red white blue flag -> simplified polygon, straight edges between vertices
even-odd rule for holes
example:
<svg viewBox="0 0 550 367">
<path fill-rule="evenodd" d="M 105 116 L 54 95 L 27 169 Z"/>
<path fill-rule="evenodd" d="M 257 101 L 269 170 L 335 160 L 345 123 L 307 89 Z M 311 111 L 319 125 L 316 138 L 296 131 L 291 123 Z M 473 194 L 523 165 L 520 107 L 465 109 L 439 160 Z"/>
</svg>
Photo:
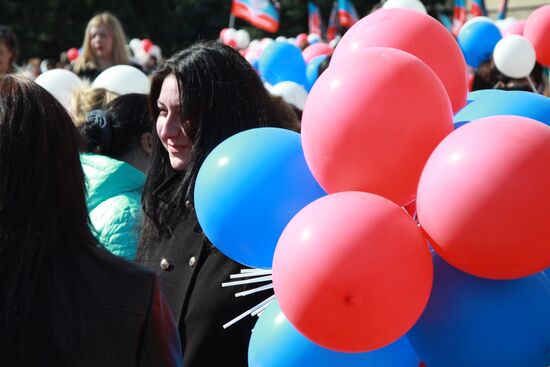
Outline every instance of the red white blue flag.
<svg viewBox="0 0 550 367">
<path fill-rule="evenodd" d="M 473 17 L 480 16 L 487 16 L 487 11 L 485 5 L 484 0 L 472 0 L 471 7 L 470 11 Z"/>
<path fill-rule="evenodd" d="M 355 9 L 350 0 L 338 0 L 338 12 L 339 22 L 342 27 L 348 28 L 358 21 L 358 15 Z"/>
<path fill-rule="evenodd" d="M 315 34 L 322 35 L 322 21 L 321 14 L 319 8 L 317 4 L 314 0 L 310 0 L 308 3 L 308 22 L 309 34 Z"/>
<path fill-rule="evenodd" d="M 279 27 L 279 5 L 277 1 L 273 0 L 233 0 L 232 4 L 231 13 L 234 16 L 242 19 L 250 23 L 257 28 L 273 33 L 277 31 Z"/>
<path fill-rule="evenodd" d="M 452 33 L 456 36 L 464 24 L 466 20 L 466 7 L 465 0 L 454 0 L 453 12 Z"/>
<path fill-rule="evenodd" d="M 499 6 L 499 10 L 497 15 L 497 19 L 502 20 L 503 20 L 506 18 L 508 5 L 508 0 L 501 0 L 501 2 Z"/>
<path fill-rule="evenodd" d="M 339 7 L 338 0 L 335 0 L 329 17 L 327 28 L 327 38 L 329 41 L 335 38 L 339 31 L 340 26 L 338 13 Z"/>
</svg>

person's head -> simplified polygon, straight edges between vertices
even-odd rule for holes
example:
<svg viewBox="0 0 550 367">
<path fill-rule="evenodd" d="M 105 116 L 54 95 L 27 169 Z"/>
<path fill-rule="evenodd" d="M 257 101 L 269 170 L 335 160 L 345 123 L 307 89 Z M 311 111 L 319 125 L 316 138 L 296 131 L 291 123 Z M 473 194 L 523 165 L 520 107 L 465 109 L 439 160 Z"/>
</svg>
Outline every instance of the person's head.
<svg viewBox="0 0 550 367">
<path fill-rule="evenodd" d="M 98 67 L 101 60 L 108 60 L 115 65 L 128 63 L 128 56 L 125 48 L 126 42 L 126 38 L 120 21 L 112 14 L 108 12 L 103 12 L 94 16 L 88 23 L 85 32 L 82 48 L 83 52 L 81 58 L 81 62 L 92 62 Z"/>
<path fill-rule="evenodd" d="M 167 153 L 171 167 L 175 170 L 182 171 L 187 169 L 196 170 L 208 153 L 223 140 L 234 134 L 247 129 L 268 125 L 266 111 L 270 102 L 270 97 L 258 76 L 248 62 L 236 50 L 217 42 L 200 42 L 174 55 L 153 75 L 151 88 L 150 107 L 153 117 L 156 122 L 156 131 L 162 145 L 158 148 Z"/>
<path fill-rule="evenodd" d="M 271 102 L 270 97 L 261 80 L 252 67 L 236 50 L 214 41 L 197 43 L 171 57 L 153 74 L 150 97 L 150 109 L 156 125 L 156 136 L 152 159 L 145 187 L 143 200 L 146 219 L 154 222 L 155 228 L 162 232 L 165 226 L 173 224 L 186 212 L 185 208 L 192 207 L 194 183 L 200 166 L 208 154 L 222 141 L 234 134 L 252 128 L 267 126 L 269 121 L 267 111 Z M 179 171 L 180 180 L 175 191 L 179 193 L 170 207 L 161 212 L 153 192 L 169 176 Z"/>
<path fill-rule="evenodd" d="M 12 65 L 15 61 L 18 55 L 18 46 L 15 34 L 13 32 L 9 26 L 0 25 L 0 75 L 9 73 L 13 72 Z"/>
<path fill-rule="evenodd" d="M 84 82 L 82 86 L 78 88 L 73 92 L 71 100 L 71 112 L 74 118 L 74 121 L 77 127 L 78 127 L 85 123 L 88 113 L 94 110 L 100 109 L 104 109 L 107 104 L 119 96 L 118 95 L 103 88 L 93 88 L 89 82 Z"/>
<path fill-rule="evenodd" d="M 55 342 L 49 337 L 54 326 L 51 321 L 52 289 L 52 279 L 70 264 L 70 259 L 76 249 L 89 249 L 97 244 L 89 227 L 85 195 L 84 176 L 78 155 L 79 139 L 78 133 L 65 108 L 48 92 L 33 81 L 12 75 L 0 76 L 0 299 L 0 341 L 3 353 L 3 364 L 12 366 L 29 361 L 29 365 L 53 365 L 53 361 L 60 358 L 55 351 Z"/>
<path fill-rule="evenodd" d="M 133 165 L 140 170 L 145 171 L 149 156 L 152 150 L 152 133 L 153 124 L 147 108 L 147 96 L 142 94 L 127 94 L 119 97 L 107 104 L 104 110 L 94 110 L 89 113 L 85 123 L 78 128 L 84 141 L 84 151 L 108 156 L 112 158 L 124 161 Z"/>
</svg>

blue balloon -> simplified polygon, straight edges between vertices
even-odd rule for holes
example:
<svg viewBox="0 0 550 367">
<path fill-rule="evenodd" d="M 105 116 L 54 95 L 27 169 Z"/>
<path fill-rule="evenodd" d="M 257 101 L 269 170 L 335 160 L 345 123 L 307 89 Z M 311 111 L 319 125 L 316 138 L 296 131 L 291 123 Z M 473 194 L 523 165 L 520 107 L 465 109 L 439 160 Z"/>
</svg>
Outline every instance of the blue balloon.
<svg viewBox="0 0 550 367">
<path fill-rule="evenodd" d="M 272 43 L 265 49 L 260 57 L 259 64 L 260 75 L 271 85 L 275 85 L 280 82 L 285 81 L 292 81 L 308 89 L 308 84 L 306 76 L 306 63 L 299 48 L 296 46 L 287 42 L 281 42 L 277 41 Z"/>
<path fill-rule="evenodd" d="M 430 367 L 486 367 L 490 366 L 507 367 L 542 367 L 550 365 L 550 279 L 543 272 L 524 278 L 513 280 L 491 280 L 475 277 L 462 272 L 445 263 L 439 256 L 434 259 L 434 279 L 432 293 L 427 306 L 419 320 L 408 334 L 409 340 L 421 359 Z"/>
<path fill-rule="evenodd" d="M 461 110 L 454 116 L 454 125 L 467 123 L 471 121 L 485 117 L 500 115 L 512 115 L 525 117 L 534 119 L 550 126 L 550 98 L 534 93 L 523 91 L 502 91 L 495 93 L 489 93 L 482 97 L 471 102 Z"/>
<path fill-rule="evenodd" d="M 468 93 L 467 100 L 468 104 L 479 99 L 484 97 L 488 95 L 491 95 L 497 93 L 506 93 L 506 91 L 499 89 L 481 89 L 483 90 L 478 90 Z"/>
<path fill-rule="evenodd" d="M 200 169 L 196 181 L 194 194 L 195 208 L 199 222 L 205 234 L 216 247 L 227 256 L 238 262 L 249 266 L 261 268 L 271 268 L 274 251 L 279 237 L 286 225 L 297 212 L 314 200 L 326 195 L 312 175 L 306 163 L 299 133 L 277 128 L 256 128 L 239 133 L 225 140 L 208 155 Z"/>
<path fill-rule="evenodd" d="M 459 33 L 457 39 L 460 47 L 464 55 L 467 64 L 476 69 L 483 62 L 491 60 L 495 46 L 502 37 L 501 33 L 497 26 L 494 23 L 490 22 L 479 21 L 470 25 Z"/>
<path fill-rule="evenodd" d="M 317 56 L 310 60 L 311 61 L 307 64 L 306 73 L 307 79 L 310 86 L 314 86 L 313 85 L 319 76 L 319 67 L 322 62 L 326 60 L 327 56 L 328 55 L 319 55 L 321 56 Z"/>
<path fill-rule="evenodd" d="M 248 355 L 249 367 L 340 367 L 353 367 L 357 366 L 366 367 L 418 367 L 420 361 L 413 349 L 412 349 L 406 336 L 383 348 L 371 352 L 359 353 L 345 353 L 333 351 L 322 347 L 312 342 L 300 334 L 289 322 L 276 302 L 272 302 L 257 321 L 252 333 Z"/>
</svg>

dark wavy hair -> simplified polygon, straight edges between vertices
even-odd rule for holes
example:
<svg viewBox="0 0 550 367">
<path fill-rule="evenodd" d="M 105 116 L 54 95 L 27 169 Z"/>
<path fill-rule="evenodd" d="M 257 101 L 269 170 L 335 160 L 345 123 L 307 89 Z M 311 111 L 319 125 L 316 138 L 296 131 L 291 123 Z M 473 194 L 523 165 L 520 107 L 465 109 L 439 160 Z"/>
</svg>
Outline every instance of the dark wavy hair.
<svg viewBox="0 0 550 367">
<path fill-rule="evenodd" d="M 9 50 L 13 53 L 10 63 L 12 63 L 17 59 L 19 52 L 17 38 L 11 27 L 4 25 L 0 25 L 0 42 L 4 43 Z"/>
<path fill-rule="evenodd" d="M 89 113 L 84 124 L 80 125 L 79 130 L 84 142 L 84 151 L 105 155 L 117 159 L 122 160 L 123 156 L 139 145 L 142 134 L 146 132 L 151 132 L 152 128 L 152 121 L 148 109 L 147 96 L 142 94 L 126 94 L 118 97 L 106 105 L 105 111 L 100 111 L 96 110 Z"/>
<path fill-rule="evenodd" d="M 78 154 L 79 135 L 67 111 L 51 94 L 34 82 L 10 75 L 0 76 L 0 349 L 2 365 L 12 366 L 33 365 L 61 365 L 62 356 L 52 337 L 53 330 L 68 327 L 68 325 L 54 325 L 54 280 L 71 274 L 71 259 L 77 249 L 81 251 L 97 245 L 89 227 L 85 196 L 84 177 Z"/>
<path fill-rule="evenodd" d="M 193 210 L 193 196 L 195 181 L 200 167 L 207 155 L 221 142 L 232 135 L 251 128 L 268 126 L 270 97 L 262 82 L 250 64 L 236 50 L 217 42 L 211 41 L 197 43 L 169 58 L 153 75 L 149 103 L 151 113 L 155 122 L 159 114 L 157 102 L 164 79 L 172 73 L 177 78 L 180 95 L 180 105 L 181 121 L 190 121 L 189 132 L 193 145 L 190 161 L 185 171 L 177 172 L 171 166 L 166 151 L 155 134 L 153 153 L 147 174 L 142 203 L 145 215 L 140 242 L 139 254 L 143 253 L 144 247 L 168 236 L 179 221 Z M 162 201 L 155 193 L 170 176 L 176 183 L 165 193 Z"/>
</svg>

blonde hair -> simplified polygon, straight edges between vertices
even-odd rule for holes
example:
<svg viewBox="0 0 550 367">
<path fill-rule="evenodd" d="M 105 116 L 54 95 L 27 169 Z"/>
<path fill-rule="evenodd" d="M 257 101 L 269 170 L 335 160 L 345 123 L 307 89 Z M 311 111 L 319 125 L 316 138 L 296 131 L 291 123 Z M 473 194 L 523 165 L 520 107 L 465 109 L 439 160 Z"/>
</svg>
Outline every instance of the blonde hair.
<svg viewBox="0 0 550 367">
<path fill-rule="evenodd" d="M 76 89 L 73 93 L 70 107 L 72 116 L 73 116 L 75 125 L 78 127 L 86 122 L 86 117 L 89 112 L 96 109 L 104 109 L 107 104 L 119 96 L 117 94 L 102 88 L 93 88 L 89 82 L 86 82 L 80 87 Z"/>
<path fill-rule="evenodd" d="M 91 40 L 90 38 L 91 28 L 102 24 L 106 26 L 113 40 L 112 55 L 114 65 L 124 64 L 128 64 L 129 60 L 127 51 L 126 50 L 126 37 L 120 22 L 114 15 L 108 12 L 103 12 L 94 16 L 88 23 L 85 32 L 82 48 L 82 54 L 76 61 L 74 65 L 74 70 L 77 74 L 83 70 L 97 68 L 98 62 L 91 48 Z"/>
</svg>

